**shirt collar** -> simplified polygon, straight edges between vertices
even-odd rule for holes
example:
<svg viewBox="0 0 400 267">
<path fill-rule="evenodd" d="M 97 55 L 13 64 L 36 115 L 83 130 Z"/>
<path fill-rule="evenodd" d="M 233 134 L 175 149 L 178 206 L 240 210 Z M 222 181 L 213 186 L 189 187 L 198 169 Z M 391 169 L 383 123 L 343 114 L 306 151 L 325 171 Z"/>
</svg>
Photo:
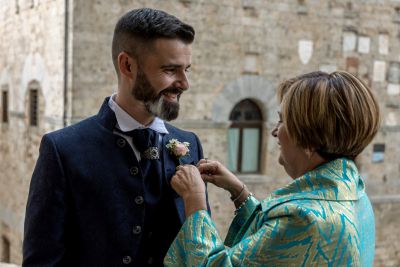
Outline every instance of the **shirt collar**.
<svg viewBox="0 0 400 267">
<path fill-rule="evenodd" d="M 148 128 L 143 125 L 133 118 L 117 104 L 114 100 L 114 99 L 116 95 L 115 92 L 109 99 L 108 106 L 109 104 L 110 109 L 114 111 L 115 115 L 116 115 L 117 123 L 116 127 L 125 132 L 134 130 L 135 129 Z M 151 124 L 147 127 L 149 128 L 163 134 L 167 134 L 169 133 L 165 126 L 165 124 L 163 120 L 157 117 L 155 117 Z"/>
</svg>

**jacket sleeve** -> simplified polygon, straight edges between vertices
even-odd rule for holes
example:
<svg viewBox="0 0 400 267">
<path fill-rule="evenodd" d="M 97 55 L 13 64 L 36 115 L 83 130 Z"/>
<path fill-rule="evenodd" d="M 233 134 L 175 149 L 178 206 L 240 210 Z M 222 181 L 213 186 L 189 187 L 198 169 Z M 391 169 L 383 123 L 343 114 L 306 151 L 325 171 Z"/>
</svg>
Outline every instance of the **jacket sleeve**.
<svg viewBox="0 0 400 267">
<path fill-rule="evenodd" d="M 321 247 L 323 242 L 315 242 L 313 237 L 316 232 L 315 221 L 310 220 L 313 215 L 305 214 L 295 206 L 287 208 L 283 206 L 276 209 L 271 216 L 265 216 L 261 210 L 257 209 L 251 223 L 245 223 L 238 232 L 247 232 L 229 247 L 224 245 L 212 220 L 204 210 L 195 212 L 188 217 L 170 248 L 164 261 L 165 266 L 285 266 L 313 266 L 328 265 L 329 259 L 333 262 L 340 262 L 339 253 L 337 259 L 325 257 L 333 251 L 332 246 Z M 349 262 L 344 258 L 342 262 Z"/>
<path fill-rule="evenodd" d="M 268 211 L 256 210 L 255 215 L 250 223 L 244 223 L 238 232 L 239 236 L 230 246 L 224 246 L 212 220 L 204 210 L 195 212 L 188 217 L 170 248 L 164 261 L 165 266 L 298 266 L 361 266 L 360 253 L 360 242 L 358 236 L 357 226 L 352 216 L 346 213 L 348 208 L 342 203 L 332 206 L 331 200 L 324 203 L 313 200 L 313 206 L 306 206 L 301 202 L 296 202 L 279 205 Z M 246 233 L 240 236 L 240 231 Z"/>
<path fill-rule="evenodd" d="M 208 214 L 203 210 L 194 213 L 188 217 L 170 248 L 164 261 L 164 266 L 252 266 L 257 261 L 257 257 L 254 252 L 259 243 L 263 241 L 262 237 L 267 233 L 269 227 L 264 227 L 246 239 L 238 240 L 248 228 L 259 208 L 259 201 L 252 196 L 247 203 L 239 211 L 231 225 L 224 245 L 213 222 Z M 243 261 L 250 258 L 250 264 L 246 265 L 242 265 Z M 233 240 L 236 240 L 236 244 L 234 244 Z"/>
<path fill-rule="evenodd" d="M 65 234 L 67 209 L 66 200 L 66 184 L 65 177 L 59 153 L 53 140 L 50 135 L 45 135 L 42 139 L 40 146 L 40 153 L 31 180 L 26 210 L 24 229 L 23 254 L 23 266 L 55 266 L 63 265 L 63 257 L 65 253 Z"/>
</svg>

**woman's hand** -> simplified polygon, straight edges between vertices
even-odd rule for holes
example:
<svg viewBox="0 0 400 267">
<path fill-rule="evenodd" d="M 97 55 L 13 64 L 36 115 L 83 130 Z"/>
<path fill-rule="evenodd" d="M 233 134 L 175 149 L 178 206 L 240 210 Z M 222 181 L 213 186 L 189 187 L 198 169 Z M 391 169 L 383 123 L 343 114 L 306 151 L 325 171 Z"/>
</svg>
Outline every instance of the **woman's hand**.
<svg viewBox="0 0 400 267">
<path fill-rule="evenodd" d="M 217 186 L 226 190 L 230 192 L 233 197 L 234 198 L 239 195 L 243 188 L 243 183 L 231 172 L 223 165 L 220 162 L 211 160 L 201 159 L 197 165 L 202 178 L 204 181 L 212 183 Z"/>
<path fill-rule="evenodd" d="M 185 206 L 185 211 L 187 217 L 194 212 L 202 209 L 207 210 L 205 190 L 205 184 L 196 166 L 190 165 L 180 165 L 171 180 L 171 185 L 174 190 L 181 196 L 184 202 Z"/>
</svg>

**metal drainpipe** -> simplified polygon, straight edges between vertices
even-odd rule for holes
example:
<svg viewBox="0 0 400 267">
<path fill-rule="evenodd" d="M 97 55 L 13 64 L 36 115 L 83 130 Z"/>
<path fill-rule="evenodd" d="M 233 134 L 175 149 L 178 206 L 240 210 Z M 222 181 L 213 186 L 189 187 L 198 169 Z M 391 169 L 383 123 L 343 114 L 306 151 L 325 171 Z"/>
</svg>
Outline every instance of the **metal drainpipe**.
<svg viewBox="0 0 400 267">
<path fill-rule="evenodd" d="M 69 0 L 65 0 L 65 19 L 64 24 L 65 22 L 64 29 L 64 35 L 65 33 L 64 40 L 64 93 L 63 91 L 64 96 L 64 100 L 63 119 L 63 127 L 67 126 L 68 103 L 68 63 L 69 63 L 68 59 L 69 33 Z"/>
</svg>

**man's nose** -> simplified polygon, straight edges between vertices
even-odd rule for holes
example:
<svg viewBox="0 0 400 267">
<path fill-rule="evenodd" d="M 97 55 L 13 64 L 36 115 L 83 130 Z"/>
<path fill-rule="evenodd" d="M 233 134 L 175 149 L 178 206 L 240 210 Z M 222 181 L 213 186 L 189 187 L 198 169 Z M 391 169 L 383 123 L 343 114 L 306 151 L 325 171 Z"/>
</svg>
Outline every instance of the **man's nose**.
<svg viewBox="0 0 400 267">
<path fill-rule="evenodd" d="M 184 71 L 180 73 L 180 74 L 177 78 L 177 79 L 175 83 L 175 87 L 181 88 L 182 90 L 186 90 L 188 89 L 190 85 L 187 73 Z"/>
</svg>

